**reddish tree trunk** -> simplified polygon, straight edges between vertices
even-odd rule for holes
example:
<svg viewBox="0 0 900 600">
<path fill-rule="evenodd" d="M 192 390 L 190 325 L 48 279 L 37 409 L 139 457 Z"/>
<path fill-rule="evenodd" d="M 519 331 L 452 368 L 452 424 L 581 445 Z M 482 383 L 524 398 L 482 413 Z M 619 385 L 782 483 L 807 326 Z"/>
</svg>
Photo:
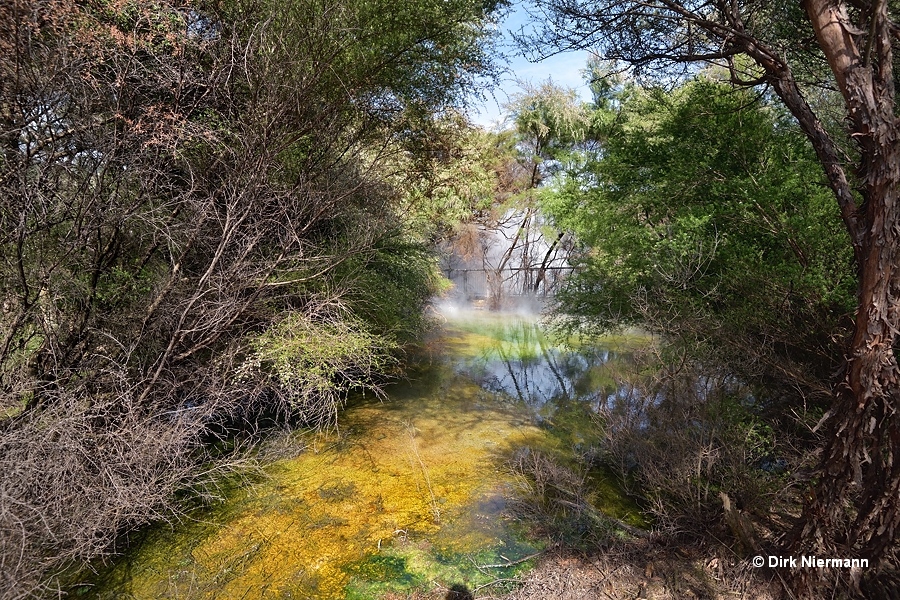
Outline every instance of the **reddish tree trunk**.
<svg viewBox="0 0 900 600">
<path fill-rule="evenodd" d="M 857 315 L 845 367 L 827 423 L 827 435 L 821 457 L 819 478 L 809 498 L 796 549 L 834 556 L 868 558 L 877 562 L 887 557 L 900 527 L 900 462 L 895 455 L 900 449 L 900 371 L 894 349 L 900 330 L 900 148 L 894 104 L 891 39 L 885 2 L 877 2 L 869 30 L 863 34 L 851 23 L 844 3 L 833 0 L 805 0 L 804 4 L 846 104 L 853 139 L 858 143 L 861 157 L 858 173 L 862 206 L 842 201 L 842 212 L 855 247 L 859 279 Z"/>
<path fill-rule="evenodd" d="M 894 455 L 900 451 L 900 368 L 893 349 L 900 335 L 900 125 L 894 114 L 893 56 L 886 2 L 877 3 L 877 12 L 870 16 L 871 26 L 863 32 L 851 22 L 845 4 L 836 0 L 804 0 L 804 5 L 846 105 L 851 135 L 860 149 L 856 191 L 851 185 L 839 150 L 811 108 L 807 104 L 786 62 L 755 39 L 736 37 L 735 43 L 766 70 L 767 78 L 813 144 L 836 198 L 854 249 L 858 278 L 858 308 L 842 378 L 835 387 L 835 400 L 823 424 L 826 432 L 815 487 L 810 490 L 804 514 L 793 538 L 794 552 L 834 557 L 867 558 L 876 563 L 888 557 L 900 525 L 900 459 Z M 806 592 L 810 591 L 814 573 L 801 572 L 798 578 Z"/>
</svg>

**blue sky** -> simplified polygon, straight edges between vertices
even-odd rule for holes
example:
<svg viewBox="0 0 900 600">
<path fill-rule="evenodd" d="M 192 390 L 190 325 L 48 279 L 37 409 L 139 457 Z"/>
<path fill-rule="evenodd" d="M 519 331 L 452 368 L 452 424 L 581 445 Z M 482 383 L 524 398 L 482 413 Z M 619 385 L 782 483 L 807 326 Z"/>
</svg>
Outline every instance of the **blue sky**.
<svg viewBox="0 0 900 600">
<path fill-rule="evenodd" d="M 589 89 L 585 83 L 581 72 L 586 66 L 589 54 L 583 51 L 561 53 L 539 62 L 531 62 L 523 55 L 523 51 L 515 46 L 512 40 L 511 31 L 517 31 L 523 26 L 529 29 L 529 17 L 521 2 L 515 2 L 513 9 L 500 26 L 503 36 L 500 50 L 509 57 L 508 73 L 503 76 L 500 86 L 494 91 L 494 98 L 489 97 L 483 101 L 474 101 L 469 112 L 473 122 L 487 128 L 492 128 L 498 124 L 505 103 L 520 90 L 517 80 L 538 84 L 550 78 L 555 83 L 564 87 L 574 88 L 585 101 L 591 98 Z"/>
</svg>

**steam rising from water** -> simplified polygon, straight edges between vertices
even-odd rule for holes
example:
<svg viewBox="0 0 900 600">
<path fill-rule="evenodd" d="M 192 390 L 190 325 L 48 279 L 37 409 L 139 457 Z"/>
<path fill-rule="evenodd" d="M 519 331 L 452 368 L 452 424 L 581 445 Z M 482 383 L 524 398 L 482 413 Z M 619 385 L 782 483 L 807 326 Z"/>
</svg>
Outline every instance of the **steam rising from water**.
<svg viewBox="0 0 900 600">
<path fill-rule="evenodd" d="M 553 230 L 539 211 L 534 206 L 508 210 L 503 216 L 465 226 L 442 246 L 441 270 L 454 286 L 446 297 L 457 305 L 467 305 L 511 312 L 540 312 L 547 297 L 552 297 L 560 283 L 572 268 L 568 261 L 572 243 L 564 233 L 555 234 L 552 240 L 545 237 L 544 232 Z"/>
</svg>

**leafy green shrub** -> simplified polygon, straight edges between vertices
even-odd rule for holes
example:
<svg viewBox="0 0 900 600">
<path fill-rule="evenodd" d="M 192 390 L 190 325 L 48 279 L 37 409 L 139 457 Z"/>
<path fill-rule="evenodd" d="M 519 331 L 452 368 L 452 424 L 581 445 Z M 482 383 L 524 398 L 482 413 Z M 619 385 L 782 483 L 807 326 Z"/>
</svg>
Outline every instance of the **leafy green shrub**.
<svg viewBox="0 0 900 600">
<path fill-rule="evenodd" d="M 351 390 L 370 390 L 380 394 L 378 381 L 398 363 L 392 352 L 399 348 L 394 339 L 372 333 L 367 325 L 360 320 L 348 315 L 332 316 L 319 315 L 311 316 L 301 312 L 292 312 L 253 341 L 251 354 L 238 370 L 237 377 L 242 380 L 256 379 L 264 382 L 284 404 L 310 422 L 321 423 L 333 421 L 340 406 Z"/>
<path fill-rule="evenodd" d="M 724 365 L 747 381 L 788 390 L 800 389 L 830 402 L 829 377 L 841 359 L 839 340 L 854 306 L 855 282 L 849 243 L 833 199 L 822 182 L 822 171 L 808 142 L 784 113 L 745 92 L 702 76 L 667 94 L 660 90 L 626 89 L 619 93 L 614 111 L 615 124 L 604 133 L 603 150 L 579 172 L 570 173 L 542 196 L 546 209 L 561 227 L 574 232 L 583 249 L 577 270 L 558 297 L 561 311 L 582 329 L 608 330 L 633 324 L 664 336 L 668 344 L 678 345 L 692 356 L 706 355 L 713 364 Z"/>
</svg>

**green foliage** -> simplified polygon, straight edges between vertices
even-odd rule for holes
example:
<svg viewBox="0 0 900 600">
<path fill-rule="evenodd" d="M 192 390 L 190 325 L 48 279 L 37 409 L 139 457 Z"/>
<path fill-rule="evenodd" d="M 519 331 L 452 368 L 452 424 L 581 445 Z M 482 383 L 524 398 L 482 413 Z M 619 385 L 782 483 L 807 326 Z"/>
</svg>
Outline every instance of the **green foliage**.
<svg viewBox="0 0 900 600">
<path fill-rule="evenodd" d="M 115 267 L 102 276 L 95 293 L 97 303 L 108 309 L 116 309 L 129 304 L 136 299 L 148 293 L 154 276 L 146 271 L 133 272 L 119 267 Z"/>
<path fill-rule="evenodd" d="M 388 10 L 383 2 L 368 0 L 342 0 L 321 2 L 317 0 L 236 0 L 216 9 L 223 21 L 243 39 L 261 38 L 262 60 L 253 76 L 257 81 L 268 81 L 277 76 L 285 89 L 309 89 L 312 81 L 316 90 L 295 99 L 303 110 L 317 111 L 317 106 L 344 107 L 342 118 L 361 126 L 355 133 L 368 138 L 390 127 L 400 138 L 413 139 L 434 114 L 452 105 L 462 105 L 466 93 L 479 88 L 478 78 L 485 75 L 490 79 L 496 75 L 489 49 L 493 34 L 488 26 L 506 2 L 502 0 L 404 0 L 390 3 Z M 271 23 L 263 32 L 257 31 L 256 23 Z"/>
<path fill-rule="evenodd" d="M 403 181 L 404 194 L 400 212 L 408 228 L 417 233 L 423 242 L 433 245 L 445 238 L 462 223 L 469 221 L 476 215 L 491 208 L 500 184 L 498 180 L 505 157 L 505 140 L 500 136 L 471 127 L 455 112 L 436 119 L 432 129 L 414 146 L 407 146 L 412 162 L 412 170 L 398 165 L 398 178 Z"/>
<path fill-rule="evenodd" d="M 337 277 L 347 277 L 352 282 L 347 298 L 350 305 L 356 313 L 378 331 L 403 343 L 408 343 L 419 339 L 428 326 L 424 310 L 427 303 L 439 292 L 442 280 L 437 269 L 436 259 L 428 248 L 419 243 L 404 241 L 399 238 L 385 238 L 369 256 L 348 261 Z"/>
<path fill-rule="evenodd" d="M 405 219 L 417 197 L 417 166 L 431 161 L 429 142 L 441 129 L 438 117 L 460 104 L 481 76 L 494 73 L 489 54 L 492 14 L 503 2 L 472 0 L 276 0 L 0 2 L 0 294 L 0 413 L 8 439 L 29 461 L 0 457 L 1 555 L 16 554 L 16 565 L 0 574 L 0 587 L 16 596 L 39 596 L 48 574 L 106 553 L 115 535 L 172 511 L 175 491 L 216 470 L 198 464 L 217 460 L 203 443 L 237 417 L 282 401 L 313 421 L 330 421 L 350 388 L 372 389 L 397 367 L 398 346 L 421 330 L 424 301 L 436 286 L 433 262 L 421 248 L 433 234 L 422 219 Z M 59 446 L 31 432 L 59 425 L 71 441 Z M 62 448 L 74 458 L 65 464 L 67 485 L 53 477 Z M 432 214 L 451 203 L 439 195 Z"/>
<path fill-rule="evenodd" d="M 518 147 L 524 162 L 528 163 L 532 174 L 531 187 L 537 187 L 541 180 L 570 165 L 572 161 L 578 161 L 588 150 L 585 144 L 589 139 L 591 127 L 591 115 L 588 107 L 580 102 L 574 90 L 561 88 L 548 81 L 536 87 L 525 86 L 523 92 L 515 97 L 507 108 L 514 124 Z"/>
<path fill-rule="evenodd" d="M 784 353 L 814 364 L 817 372 L 829 369 L 835 351 L 831 337 L 839 328 L 840 320 L 852 311 L 854 289 L 849 246 L 830 194 L 821 182 L 820 168 L 803 137 L 783 114 L 745 91 L 736 91 L 716 81 L 700 78 L 670 93 L 653 90 L 623 92 L 617 112 L 616 127 L 604 143 L 602 154 L 582 172 L 571 174 L 544 197 L 544 206 L 561 227 L 574 231 L 586 248 L 579 271 L 560 298 L 562 309 L 602 330 L 634 324 L 693 343 L 740 347 L 749 360 L 777 361 Z"/>
<path fill-rule="evenodd" d="M 288 315 L 253 341 L 251 357 L 237 370 L 238 381 L 261 376 L 269 379 L 291 408 L 313 422 L 334 418 L 334 409 L 341 404 L 349 391 L 355 389 L 372 389 L 378 377 L 397 365 L 391 352 L 397 349 L 397 343 L 390 338 L 371 333 L 364 322 L 352 317 L 335 316 L 315 319 L 299 311 Z"/>
<path fill-rule="evenodd" d="M 538 154 L 549 152 L 573 142 L 579 142 L 585 139 L 587 131 L 588 114 L 584 106 L 580 103 L 575 90 L 559 88 L 551 82 L 546 82 L 537 87 L 526 86 L 523 92 L 514 98 L 509 108 L 516 130 L 524 140 L 529 140 Z"/>
</svg>

